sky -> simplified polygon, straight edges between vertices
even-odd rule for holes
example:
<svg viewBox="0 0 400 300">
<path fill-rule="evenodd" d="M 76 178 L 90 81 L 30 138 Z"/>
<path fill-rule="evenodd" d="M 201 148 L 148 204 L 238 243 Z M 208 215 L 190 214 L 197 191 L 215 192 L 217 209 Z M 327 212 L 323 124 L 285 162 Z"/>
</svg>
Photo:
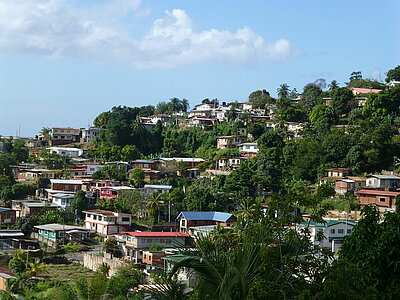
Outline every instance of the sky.
<svg viewBox="0 0 400 300">
<path fill-rule="evenodd" d="M 16 135 L 18 130 L 21 137 L 33 137 L 44 127 L 87 127 L 101 113 L 119 105 L 134 106 L 153 105 L 174 97 L 188 99 L 192 107 L 205 98 L 217 98 L 221 101 L 246 101 L 252 91 L 265 88 L 274 96 L 280 84 L 285 83 L 301 92 L 306 84 L 323 77 L 328 83 L 335 79 L 343 86 L 352 71 L 361 71 L 364 78 L 385 79 L 385 72 L 400 64 L 400 0 L 375 1 L 369 0 L 338 1 L 254 0 L 241 1 L 233 0 L 142 0 L 0 0 L 0 136 Z"/>
</svg>

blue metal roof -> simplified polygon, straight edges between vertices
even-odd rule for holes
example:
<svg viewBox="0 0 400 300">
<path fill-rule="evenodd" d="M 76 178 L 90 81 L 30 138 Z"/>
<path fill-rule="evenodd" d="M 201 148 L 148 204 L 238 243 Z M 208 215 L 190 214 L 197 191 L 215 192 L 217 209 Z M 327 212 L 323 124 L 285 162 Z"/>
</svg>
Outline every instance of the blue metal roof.
<svg viewBox="0 0 400 300">
<path fill-rule="evenodd" d="M 12 211 L 14 209 L 8 208 L 0 207 L 0 212 Z"/>
<path fill-rule="evenodd" d="M 181 218 L 179 217 L 182 216 L 187 220 L 209 220 L 222 222 L 226 222 L 229 218 L 233 216 L 233 215 L 229 213 L 219 212 L 181 212 L 178 216 L 177 218 Z"/>
</svg>

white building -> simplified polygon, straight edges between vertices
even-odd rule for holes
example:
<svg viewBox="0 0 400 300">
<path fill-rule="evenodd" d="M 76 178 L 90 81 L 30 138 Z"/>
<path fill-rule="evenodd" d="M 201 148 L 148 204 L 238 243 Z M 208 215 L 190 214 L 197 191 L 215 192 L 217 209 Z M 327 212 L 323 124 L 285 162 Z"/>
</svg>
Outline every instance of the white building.
<svg viewBox="0 0 400 300">
<path fill-rule="evenodd" d="M 50 153 L 55 153 L 62 156 L 67 156 L 71 158 L 75 158 L 79 157 L 83 154 L 83 150 L 78 148 L 74 148 L 56 147 L 50 147 L 46 149 L 49 150 Z"/>
<path fill-rule="evenodd" d="M 253 143 L 249 142 L 247 143 L 243 143 L 238 145 L 241 156 L 246 157 L 250 157 L 250 158 L 255 156 L 258 154 L 259 150 L 257 143 Z"/>
<path fill-rule="evenodd" d="M 86 128 L 82 128 L 81 131 L 81 142 L 90 142 L 92 141 L 100 135 L 100 132 L 104 129 L 97 127 L 90 127 Z"/>
<path fill-rule="evenodd" d="M 333 252 L 341 248 L 342 243 L 345 236 L 352 234 L 353 229 L 356 225 L 356 223 L 345 220 L 329 220 L 324 223 L 320 223 L 312 221 L 308 222 L 301 222 L 299 229 L 303 230 L 307 228 L 310 232 L 310 240 L 314 247 L 329 249 Z M 319 234 L 323 234 L 322 240 L 319 240 Z"/>
<path fill-rule="evenodd" d="M 105 236 L 123 231 L 129 230 L 130 228 L 132 216 L 131 214 L 114 212 L 110 211 L 100 210 L 93 210 L 83 211 L 85 214 L 85 227 L 94 231 L 101 235 Z"/>
<path fill-rule="evenodd" d="M 66 210 L 70 209 L 71 205 L 74 200 L 75 196 L 70 194 L 58 193 L 52 195 L 52 203 L 53 203 L 58 206 L 64 210 Z"/>
<path fill-rule="evenodd" d="M 143 250 L 147 250 L 150 246 L 155 244 L 170 248 L 181 248 L 186 245 L 186 239 L 191 238 L 187 233 L 179 232 L 122 232 L 117 236 L 117 240 L 123 243 L 124 253 L 125 251 L 126 255 L 131 257 L 135 263 L 141 262 Z"/>
<path fill-rule="evenodd" d="M 99 170 L 104 167 L 104 165 L 98 164 L 88 164 L 87 167 L 87 172 L 86 170 L 87 175 L 92 175 Z"/>
<path fill-rule="evenodd" d="M 367 176 L 366 185 L 367 188 L 384 189 L 395 189 L 400 186 L 400 178 L 399 176 L 391 175 L 369 175 L 371 176 Z"/>
</svg>

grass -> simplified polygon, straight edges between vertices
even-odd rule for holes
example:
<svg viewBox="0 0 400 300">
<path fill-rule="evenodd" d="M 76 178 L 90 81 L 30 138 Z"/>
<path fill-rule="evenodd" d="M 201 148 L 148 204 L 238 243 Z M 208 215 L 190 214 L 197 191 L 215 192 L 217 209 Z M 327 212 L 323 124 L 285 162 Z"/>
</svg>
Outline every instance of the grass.
<svg viewBox="0 0 400 300">
<path fill-rule="evenodd" d="M 61 246 L 61 249 L 68 253 L 69 252 L 76 252 L 76 250 L 83 247 L 86 247 L 92 250 L 93 246 L 89 246 L 79 243 L 72 243 L 74 244 L 69 243 L 66 245 Z"/>
<path fill-rule="evenodd" d="M 74 281 L 78 276 L 82 276 L 86 277 L 91 276 L 93 272 L 87 268 L 77 263 L 72 263 L 68 264 L 46 264 L 44 273 L 39 275 L 52 281 L 69 282 Z"/>
</svg>

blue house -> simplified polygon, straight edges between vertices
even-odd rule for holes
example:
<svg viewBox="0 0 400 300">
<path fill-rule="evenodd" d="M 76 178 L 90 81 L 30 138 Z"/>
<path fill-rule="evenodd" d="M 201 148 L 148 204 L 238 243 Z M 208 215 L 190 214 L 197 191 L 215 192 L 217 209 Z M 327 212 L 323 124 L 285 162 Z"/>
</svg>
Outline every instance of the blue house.
<svg viewBox="0 0 400 300">
<path fill-rule="evenodd" d="M 215 225 L 220 225 L 224 227 L 230 226 L 234 222 L 236 221 L 236 217 L 230 213 L 220 212 L 181 212 L 177 217 L 179 224 L 179 231 L 183 232 L 187 232 L 189 228 L 194 227 L 200 226 Z"/>
</svg>

